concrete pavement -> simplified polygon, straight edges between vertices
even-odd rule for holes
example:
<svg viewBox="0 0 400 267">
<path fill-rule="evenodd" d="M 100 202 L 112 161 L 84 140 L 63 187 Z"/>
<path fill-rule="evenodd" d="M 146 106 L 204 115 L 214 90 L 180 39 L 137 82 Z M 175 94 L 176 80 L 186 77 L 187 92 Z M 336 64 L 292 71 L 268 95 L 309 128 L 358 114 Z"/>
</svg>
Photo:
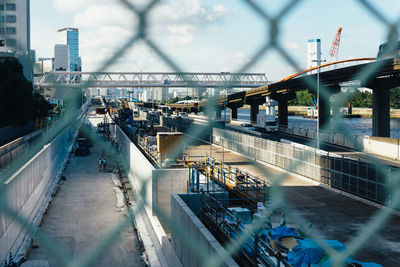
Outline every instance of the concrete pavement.
<svg viewBox="0 0 400 267">
<path fill-rule="evenodd" d="M 113 188 L 114 186 L 110 172 L 99 172 L 97 160 L 101 152 L 99 148 L 91 148 L 91 155 L 78 157 L 72 156 L 64 174 L 66 179 L 52 202 L 45 219 L 40 229 L 50 235 L 56 242 L 64 247 L 71 255 L 71 260 L 83 257 L 90 249 L 99 244 L 115 226 L 127 219 L 127 207 L 122 210 L 116 207 L 117 198 Z M 92 265 L 97 266 L 144 266 L 141 256 L 141 251 L 136 233 L 130 222 L 128 227 L 120 231 L 119 235 L 113 241 L 106 250 Z M 46 249 L 39 243 L 39 248 L 32 248 L 27 260 L 47 260 L 51 266 L 62 266 L 58 260 Z M 107 166 L 111 171 L 115 163 L 112 159 L 108 159 Z"/>
</svg>

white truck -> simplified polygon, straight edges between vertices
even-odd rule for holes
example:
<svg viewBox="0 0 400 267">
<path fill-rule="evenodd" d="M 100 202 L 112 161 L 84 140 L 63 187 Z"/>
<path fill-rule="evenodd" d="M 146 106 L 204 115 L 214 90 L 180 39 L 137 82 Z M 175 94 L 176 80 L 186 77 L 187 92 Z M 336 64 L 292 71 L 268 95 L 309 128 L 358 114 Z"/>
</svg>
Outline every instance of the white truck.
<svg viewBox="0 0 400 267">
<path fill-rule="evenodd" d="M 266 107 L 265 114 L 257 114 L 257 122 L 256 127 L 264 131 L 270 132 L 274 132 L 278 131 L 278 120 L 276 117 L 276 110 L 277 102 L 268 98 L 267 99 L 265 106 Z"/>
</svg>

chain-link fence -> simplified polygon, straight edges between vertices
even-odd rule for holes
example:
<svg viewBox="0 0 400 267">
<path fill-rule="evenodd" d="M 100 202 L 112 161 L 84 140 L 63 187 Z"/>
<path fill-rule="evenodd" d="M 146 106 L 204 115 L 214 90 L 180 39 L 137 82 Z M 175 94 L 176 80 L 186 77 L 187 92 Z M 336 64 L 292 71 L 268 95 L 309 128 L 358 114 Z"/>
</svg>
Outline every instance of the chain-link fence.
<svg viewBox="0 0 400 267">
<path fill-rule="evenodd" d="M 277 226 L 287 229 L 285 219 L 297 230 L 280 236 L 298 237 L 296 243 L 323 248 L 319 260 L 321 266 L 341 266 L 345 263 L 357 262 L 351 258 L 360 254 L 367 246 L 367 253 L 374 251 L 371 259 L 395 266 L 399 258 L 397 237 L 399 225 L 395 209 L 399 209 L 400 191 L 397 172 L 373 158 L 373 164 L 347 159 L 342 156 L 324 154 L 227 130 L 188 124 L 184 120 L 168 126 L 169 119 L 161 119 L 169 129 L 182 127 L 185 135 L 184 142 L 174 148 L 171 157 L 177 156 L 191 146 L 206 144 L 208 155 L 216 155 L 225 149 L 235 151 L 252 162 L 253 171 L 269 178 L 268 202 L 246 226 L 229 210 L 218 202 L 211 203 L 212 197 L 204 194 L 191 202 L 186 193 L 186 205 L 198 208 L 194 213 L 205 220 L 201 222 L 191 214 L 184 217 L 182 212 L 189 212 L 176 197 L 168 198 L 165 205 L 173 210 L 171 216 L 168 210 L 153 203 L 162 203 L 152 195 L 153 189 L 152 170 L 166 170 L 165 177 L 176 175 L 162 166 L 138 165 L 149 160 L 144 156 L 134 156 L 142 151 L 133 144 L 137 141 L 130 139 L 116 124 L 111 127 L 111 139 L 116 146 L 93 135 L 95 144 L 108 153 L 109 157 L 118 158 L 121 175 L 129 177 L 135 200 L 125 220 L 113 226 L 109 232 L 77 259 L 58 242 L 39 228 L 33 218 L 53 179 L 59 171 L 72 139 L 85 116 L 70 105 L 64 116 L 48 133 L 29 148 L 29 152 L 0 171 L 1 178 L 0 191 L 0 261 L 6 259 L 10 252 L 16 254 L 18 239 L 39 238 L 46 252 L 54 256 L 60 265 L 77 266 L 96 265 L 96 260 L 118 241 L 119 234 L 130 226 L 133 220 L 140 231 L 149 230 L 153 219 L 142 219 L 149 214 L 155 215 L 172 234 L 172 244 L 165 234 L 160 241 L 154 234 L 142 238 L 145 244 L 147 239 L 154 244 L 161 265 L 207 266 L 234 265 L 232 258 L 239 259 L 241 255 L 250 261 L 236 260 L 242 265 L 249 263 L 276 266 L 283 264 L 289 267 L 293 259 L 290 252 L 279 247 L 284 242 L 273 234 Z M 246 72 L 268 52 L 273 51 L 278 53 L 281 59 L 299 73 L 301 68 L 293 57 L 282 45 L 279 40 L 284 20 L 305 1 L 297 0 L 288 1 L 274 17 L 254 0 L 242 1 L 260 21 L 269 27 L 265 34 L 265 42 L 243 66 L 237 66 L 237 72 Z M 140 41 L 174 71 L 180 73 L 186 71 L 149 34 L 148 28 L 152 23 L 150 14 L 161 0 L 152 0 L 142 8 L 137 7 L 132 1 L 120 0 L 115 3 L 120 4 L 130 12 L 137 22 L 137 26 L 129 39 L 106 60 L 97 71 L 103 71 L 125 56 L 128 50 Z M 326 185 L 384 205 L 380 208 L 368 208 L 357 204 L 355 210 L 345 210 L 355 214 L 341 219 L 336 217 L 338 225 L 343 224 L 343 228 L 328 229 L 329 222 L 319 219 L 314 222 L 312 218 L 327 216 L 323 209 L 339 213 L 340 206 L 323 206 L 326 195 L 331 194 L 329 190 L 322 194 L 307 186 L 302 185 L 302 193 L 287 190 L 289 186 L 285 185 L 289 175 L 287 171 L 299 174 Z M 393 48 L 398 38 L 399 19 L 391 21 L 368 1 L 358 0 L 358 4 L 387 29 L 389 43 Z M 374 76 L 380 66 L 379 62 L 356 74 L 353 80 L 364 80 Z M 212 121 L 218 98 L 208 98 L 204 113 Z M 333 114 L 331 125 L 322 125 L 322 129 L 327 131 L 340 126 L 340 114 Z M 330 94 L 322 84 L 320 90 L 322 102 L 329 103 Z M 324 237 L 335 238 L 334 230 L 347 246 L 339 246 Z M 350 89 L 332 104 L 338 109 L 346 97 L 352 93 Z M 260 161 L 287 170 L 283 172 L 267 170 Z M 387 225 L 389 232 L 393 231 L 392 238 L 377 237 Z M 206 224 L 215 235 L 214 239 L 208 235 L 202 223 Z M 338 202 L 344 207 L 349 204 L 338 194 Z M 315 88 L 315 81 L 311 77 L 307 81 L 309 88 Z M 314 224 L 313 230 L 305 234 L 309 220 Z M 281 213 L 285 214 L 283 222 L 276 218 Z M 70 97 L 75 99 L 78 89 L 74 89 Z M 371 237 L 380 242 L 367 244 Z M 82 88 L 90 87 L 90 81 L 82 84 Z M 199 235 L 190 227 L 200 227 Z M 216 237 L 224 246 L 213 243 Z M 343 136 L 352 136 L 346 128 Z M 195 88 L 196 82 L 186 81 Z M 39 185 L 41 192 L 33 194 Z M 298 267 L 308 263 L 291 264 Z M 356 208 L 367 210 L 366 215 Z M 209 214 L 208 220 L 203 218 L 204 214 Z M 190 177 L 187 172 L 186 185 Z M 26 207 L 26 201 L 32 202 Z"/>
</svg>

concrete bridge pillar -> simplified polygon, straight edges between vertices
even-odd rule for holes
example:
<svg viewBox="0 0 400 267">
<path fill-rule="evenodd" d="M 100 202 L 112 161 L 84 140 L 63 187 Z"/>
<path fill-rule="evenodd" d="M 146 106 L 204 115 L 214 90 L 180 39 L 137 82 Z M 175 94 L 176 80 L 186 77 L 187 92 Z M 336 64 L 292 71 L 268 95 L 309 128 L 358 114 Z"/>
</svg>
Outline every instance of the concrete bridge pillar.
<svg viewBox="0 0 400 267">
<path fill-rule="evenodd" d="M 259 105 L 258 103 L 256 104 L 251 104 L 250 107 L 250 122 L 253 123 L 257 122 L 257 115 L 259 112 Z"/>
<path fill-rule="evenodd" d="M 221 108 L 218 106 L 216 106 L 215 109 L 214 113 L 215 111 L 215 118 L 217 119 L 221 119 Z"/>
<path fill-rule="evenodd" d="M 237 120 L 238 116 L 238 108 L 231 108 L 230 112 L 230 116 L 231 120 Z"/>
<path fill-rule="evenodd" d="M 385 137 L 390 137 L 390 89 L 382 89 L 378 90 L 374 89 L 373 91 L 372 100 L 372 136 Z"/>
<path fill-rule="evenodd" d="M 288 101 L 286 100 L 281 100 L 283 101 L 278 101 L 278 122 L 279 126 L 287 127 L 288 125 Z"/>
</svg>

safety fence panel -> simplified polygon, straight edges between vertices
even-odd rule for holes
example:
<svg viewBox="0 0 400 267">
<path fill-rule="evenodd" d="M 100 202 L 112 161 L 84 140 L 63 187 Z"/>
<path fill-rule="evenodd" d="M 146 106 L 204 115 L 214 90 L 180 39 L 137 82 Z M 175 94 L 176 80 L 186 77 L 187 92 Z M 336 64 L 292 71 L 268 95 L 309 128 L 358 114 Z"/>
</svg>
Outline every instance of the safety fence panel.
<svg viewBox="0 0 400 267">
<path fill-rule="evenodd" d="M 237 152 L 241 153 L 251 159 L 257 159 L 283 169 L 291 171 L 321 183 L 350 193 L 375 202 L 384 204 L 388 200 L 389 188 L 388 172 L 393 168 L 387 167 L 383 169 L 367 163 L 337 155 L 333 153 L 327 153 L 312 149 L 299 148 L 292 145 L 263 139 L 246 134 L 223 129 L 213 128 L 213 137 L 214 143 Z"/>
</svg>

